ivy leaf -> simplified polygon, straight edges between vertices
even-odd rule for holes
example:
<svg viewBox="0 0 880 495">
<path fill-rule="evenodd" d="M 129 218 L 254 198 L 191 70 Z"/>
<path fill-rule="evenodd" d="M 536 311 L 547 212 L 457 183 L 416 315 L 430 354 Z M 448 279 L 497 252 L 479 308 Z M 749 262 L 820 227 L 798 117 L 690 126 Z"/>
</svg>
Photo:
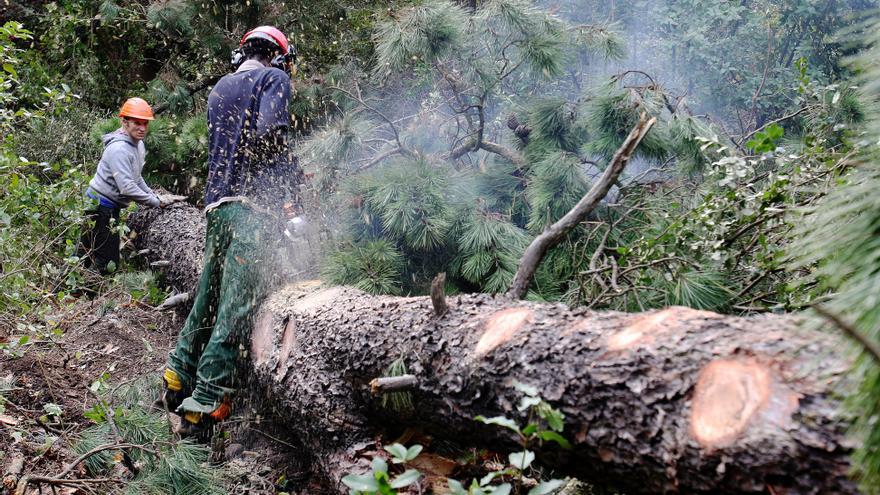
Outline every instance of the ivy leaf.
<svg viewBox="0 0 880 495">
<path fill-rule="evenodd" d="M 512 487 L 508 482 L 503 484 L 499 485 L 492 490 L 491 495 L 509 495 L 511 491 Z"/>
<path fill-rule="evenodd" d="M 404 459 L 406 461 L 410 461 L 416 458 L 420 454 L 423 449 L 422 445 L 416 444 L 407 449 Z"/>
<path fill-rule="evenodd" d="M 377 480 L 370 476 L 350 474 L 342 478 L 342 481 L 345 485 L 354 490 L 364 492 L 373 491 L 377 491 L 379 487 Z"/>
<path fill-rule="evenodd" d="M 393 456 L 392 463 L 398 464 L 406 461 L 407 451 L 406 447 L 399 443 L 394 443 L 394 444 L 382 447 Z"/>
<path fill-rule="evenodd" d="M 555 479 L 539 483 L 529 491 L 527 495 L 546 495 L 551 493 L 564 485 L 566 483 L 562 480 Z"/>
<path fill-rule="evenodd" d="M 52 403 L 48 403 L 43 406 L 44 411 L 49 415 L 60 416 L 62 415 L 62 408 L 58 404 Z"/>
<path fill-rule="evenodd" d="M 388 469 L 388 465 L 382 458 L 378 457 L 374 457 L 371 463 L 371 468 L 373 472 L 377 474 L 380 473 L 387 473 Z"/>
<path fill-rule="evenodd" d="M 506 469 L 508 470 L 495 471 L 491 472 L 486 475 L 480 480 L 479 484 L 484 487 L 488 485 L 496 478 L 500 476 L 517 474 L 514 470 Z"/>
<path fill-rule="evenodd" d="M 518 381 L 514 381 L 513 385 L 516 390 L 521 392 L 531 397 L 538 397 L 538 391 L 537 387 L 525 384 Z"/>
<path fill-rule="evenodd" d="M 536 406 L 542 402 L 540 398 L 531 396 L 527 396 L 522 398 L 517 408 L 520 411 L 524 411 L 532 406 Z"/>
<path fill-rule="evenodd" d="M 421 475 L 420 471 L 413 469 L 409 469 L 391 481 L 390 486 L 395 489 L 403 488 L 417 481 Z"/>
<path fill-rule="evenodd" d="M 516 422 L 506 417 L 502 416 L 498 416 L 490 418 L 487 418 L 481 415 L 475 416 L 475 420 L 482 422 L 486 424 L 492 424 L 508 428 L 518 433 L 521 433 L 520 429 Z"/>
<path fill-rule="evenodd" d="M 549 427 L 555 431 L 560 432 L 564 429 L 564 414 L 560 411 L 551 407 L 548 403 L 544 403 L 538 409 L 539 416 L 546 420 Z"/>
<path fill-rule="evenodd" d="M 509 461 L 512 466 L 521 470 L 524 470 L 529 467 L 535 458 L 535 454 L 528 450 L 523 451 L 509 454 Z"/>
<path fill-rule="evenodd" d="M 555 442 L 564 449 L 570 450 L 572 446 L 568 440 L 564 437 L 558 433 L 553 431 L 542 431 L 538 433 L 538 437 L 545 441 L 551 441 Z"/>
<path fill-rule="evenodd" d="M 446 481 L 450 489 L 450 495 L 468 495 L 466 491 L 461 483 L 451 478 Z"/>
</svg>

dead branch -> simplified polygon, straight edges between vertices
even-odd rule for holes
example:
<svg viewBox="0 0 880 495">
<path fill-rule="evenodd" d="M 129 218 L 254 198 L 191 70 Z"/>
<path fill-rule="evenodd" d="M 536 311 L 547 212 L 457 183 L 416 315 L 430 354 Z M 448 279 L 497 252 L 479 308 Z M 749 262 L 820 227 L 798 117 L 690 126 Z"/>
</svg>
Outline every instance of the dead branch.
<svg viewBox="0 0 880 495">
<path fill-rule="evenodd" d="M 159 311 L 167 310 L 175 307 L 187 302 L 189 299 L 189 292 L 184 292 L 179 294 L 174 295 L 167 298 L 159 305 L 155 309 Z"/>
<path fill-rule="evenodd" d="M 872 355 L 876 362 L 880 365 L 880 347 L 875 343 L 870 340 L 852 325 L 844 320 L 838 315 L 818 304 L 812 306 L 813 310 L 821 316 L 830 321 L 848 336 L 859 343 L 865 351 Z"/>
<path fill-rule="evenodd" d="M 19 476 L 23 472 L 24 466 L 24 456 L 20 454 L 13 456 L 7 465 L 4 469 L 3 486 L 9 490 L 16 486 Z"/>
<path fill-rule="evenodd" d="M 413 375 L 408 374 L 394 377 L 385 377 L 373 379 L 370 383 L 371 393 L 375 395 L 386 393 L 402 391 L 411 389 L 418 385 L 418 379 Z"/>
<path fill-rule="evenodd" d="M 499 155 L 520 167 L 525 165 L 525 159 L 518 153 L 506 147 L 496 143 L 483 140 L 479 144 L 479 148 L 492 153 Z M 449 159 L 454 160 L 463 156 L 466 154 L 475 150 L 476 139 L 469 139 L 464 143 L 455 148 L 449 155 Z"/>
<path fill-rule="evenodd" d="M 445 296 L 445 282 L 446 276 L 445 271 L 437 275 L 433 280 L 431 286 L 431 298 L 434 310 L 436 316 L 440 317 L 447 313 L 449 309 Z"/>
<path fill-rule="evenodd" d="M 103 399 L 93 390 L 89 387 L 87 387 L 88 392 L 96 399 L 98 407 L 102 410 L 107 421 L 115 435 L 117 443 L 122 444 L 124 439 L 121 433 L 113 418 L 114 413 L 111 407 L 107 407 Z M 139 469 L 134 463 L 129 454 L 129 451 L 125 448 L 120 448 L 122 455 L 123 464 L 133 475 L 137 475 L 139 473 Z"/>
<path fill-rule="evenodd" d="M 25 493 L 26 487 L 30 484 L 40 484 L 40 483 L 53 485 L 85 483 L 101 483 L 105 482 L 124 483 L 125 480 L 110 478 L 78 479 L 66 479 L 65 477 L 69 474 L 81 463 L 93 455 L 107 450 L 120 449 L 136 448 L 152 454 L 158 457 L 159 453 L 142 445 L 122 443 L 114 443 L 98 446 L 83 454 L 66 466 L 64 470 L 54 477 L 38 476 L 27 475 L 21 478 L 18 483 L 15 493 L 17 495 Z"/>
<path fill-rule="evenodd" d="M 656 116 L 649 119 L 644 113 L 639 121 L 631 131 L 621 146 L 615 153 L 611 161 L 599 181 L 594 184 L 586 195 L 579 201 L 575 207 L 555 223 L 545 229 L 526 249 L 519 263 L 519 267 L 507 295 L 515 299 L 522 299 L 526 295 L 533 276 L 538 266 L 549 249 L 558 244 L 567 233 L 586 218 L 607 194 L 626 166 L 629 160 L 644 137 L 656 122 Z"/>
</svg>

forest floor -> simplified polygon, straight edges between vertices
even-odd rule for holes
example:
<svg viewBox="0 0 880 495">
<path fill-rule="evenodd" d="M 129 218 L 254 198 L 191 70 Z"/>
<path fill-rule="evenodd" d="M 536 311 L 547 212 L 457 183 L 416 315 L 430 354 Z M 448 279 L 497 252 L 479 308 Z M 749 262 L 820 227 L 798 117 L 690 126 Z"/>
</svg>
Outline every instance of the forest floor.
<svg viewBox="0 0 880 495">
<path fill-rule="evenodd" d="M 3 469 L 4 483 L 1 493 L 14 493 L 16 480 L 25 475 L 54 477 L 78 456 L 71 449 L 81 431 L 94 423 L 86 415 L 97 404 L 89 386 L 101 378 L 110 389 L 155 375 L 154 398 L 158 394 L 161 371 L 183 320 L 181 315 L 172 311 L 160 312 L 122 293 L 110 293 L 91 299 L 85 297 L 43 319 L 54 322 L 57 329 L 51 337 L 26 343 L 0 355 L 0 465 Z M 212 459 L 220 465 L 222 490 L 227 493 L 271 494 L 286 492 L 293 494 L 320 494 L 323 490 L 310 482 L 292 443 L 283 439 L 285 432 L 261 411 L 241 406 L 241 413 L 223 424 L 223 431 L 214 437 Z M 44 493 L 122 493 L 125 484 L 82 484 L 61 485 L 56 491 L 44 486 Z M 67 478 L 90 478 L 81 464 Z M 0 343 L 14 339 L 0 330 Z M 27 493 L 42 493 L 32 483 Z M 146 407 L 153 398 L 143 397 L 139 401 Z M 119 474 L 124 478 L 128 473 L 119 465 Z"/>
</svg>

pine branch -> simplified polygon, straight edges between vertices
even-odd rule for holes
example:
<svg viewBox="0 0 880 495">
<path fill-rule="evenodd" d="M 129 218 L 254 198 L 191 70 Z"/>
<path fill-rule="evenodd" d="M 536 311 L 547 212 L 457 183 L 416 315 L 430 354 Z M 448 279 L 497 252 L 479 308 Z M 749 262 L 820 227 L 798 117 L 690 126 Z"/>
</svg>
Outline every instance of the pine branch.
<svg viewBox="0 0 880 495">
<path fill-rule="evenodd" d="M 844 320 L 838 315 L 832 312 L 820 305 L 817 304 L 812 307 L 815 312 L 831 322 L 851 338 L 859 343 L 874 359 L 880 365 L 880 346 L 870 340 L 859 331 L 852 325 Z"/>
<path fill-rule="evenodd" d="M 566 234 L 583 220 L 599 203 L 607 194 L 626 166 L 638 146 L 657 120 L 655 116 L 648 120 L 647 115 L 643 113 L 638 122 L 615 154 L 599 181 L 594 184 L 586 195 L 579 201 L 576 206 L 558 221 L 550 226 L 534 239 L 526 249 L 520 261 L 518 269 L 507 296 L 517 299 L 522 299 L 526 294 L 535 272 L 549 249 L 559 243 Z"/>
<path fill-rule="evenodd" d="M 478 144 L 476 139 L 471 139 L 457 147 L 450 153 L 449 159 L 454 160 L 459 158 L 470 152 L 475 151 L 475 149 L 481 149 L 501 156 L 520 167 L 525 165 L 525 160 L 521 155 L 506 147 L 496 143 L 482 140 Z"/>
<path fill-rule="evenodd" d="M 398 147 L 397 152 L 407 155 L 412 155 L 412 152 L 405 147 L 402 142 L 396 125 L 390 118 L 381 111 L 370 105 L 359 95 L 361 94 L 356 95 L 349 91 L 338 86 L 332 86 L 330 89 L 338 91 L 344 94 L 368 110 L 374 113 L 387 123 L 393 134 Z M 359 88 L 357 93 L 360 93 Z"/>
<path fill-rule="evenodd" d="M 220 74 L 218 75 L 212 75 L 187 87 L 187 92 L 189 96 L 191 96 L 200 91 L 216 83 L 224 74 Z M 157 105 L 154 110 L 154 114 L 157 115 L 164 113 L 171 105 L 167 102 Z"/>
</svg>

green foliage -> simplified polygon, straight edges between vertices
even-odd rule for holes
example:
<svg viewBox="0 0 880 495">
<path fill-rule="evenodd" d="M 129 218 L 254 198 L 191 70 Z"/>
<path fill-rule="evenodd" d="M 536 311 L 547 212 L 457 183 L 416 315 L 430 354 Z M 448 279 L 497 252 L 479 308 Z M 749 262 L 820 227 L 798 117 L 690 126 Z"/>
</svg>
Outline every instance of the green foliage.
<svg viewBox="0 0 880 495">
<path fill-rule="evenodd" d="M 390 474 L 387 462 L 380 457 L 374 457 L 371 463 L 371 472 L 365 475 L 350 474 L 343 477 L 342 482 L 350 488 L 350 495 L 397 495 L 399 489 L 403 489 L 418 481 L 421 475 L 416 469 L 409 469 L 392 478 Z M 399 464 L 407 462 L 415 458 L 421 450 L 421 445 L 416 445 L 408 449 L 402 445 L 397 443 L 384 447 L 392 456 L 392 462 Z"/>
<path fill-rule="evenodd" d="M 340 285 L 350 285 L 372 294 L 395 294 L 400 293 L 400 283 L 402 268 L 402 258 L 391 243 L 385 240 L 366 241 L 363 245 L 353 244 L 343 246 L 329 254 L 326 258 L 322 274 L 329 282 Z"/>
<path fill-rule="evenodd" d="M 762 131 L 756 133 L 750 140 L 746 142 L 746 146 L 752 151 L 758 154 L 762 154 L 776 149 L 777 143 L 782 139 L 784 132 L 783 128 L 777 124 L 772 124 Z"/>
<path fill-rule="evenodd" d="M 447 54 L 458 45 L 462 36 L 462 28 L 467 24 L 467 18 L 463 9 L 453 2 L 442 0 L 416 6 L 395 14 L 394 18 L 379 23 L 376 28 L 376 63 L 375 76 L 381 77 L 398 72 L 418 61 L 431 62 Z"/>
<path fill-rule="evenodd" d="M 566 483 L 555 479 L 541 481 L 526 492 L 522 481 L 524 473 L 534 473 L 533 463 L 536 457 L 534 452 L 528 449 L 529 445 L 553 442 L 565 449 L 572 449 L 571 444 L 560 434 L 564 427 L 564 415 L 540 397 L 537 388 L 516 381 L 513 386 L 523 395 L 518 406 L 520 412 L 528 411 L 528 418 L 525 426 L 521 428 L 517 421 L 501 416 L 490 418 L 478 416 L 474 419 L 485 424 L 501 426 L 516 432 L 524 450 L 508 454 L 508 464 L 490 472 L 478 480 L 474 478 L 467 488 L 457 480 L 448 478 L 447 482 L 451 495 L 507 495 L 511 493 L 526 493 L 530 495 L 547 495 L 555 492 Z M 418 481 L 422 475 L 417 469 L 407 469 L 392 478 L 388 463 L 380 455 L 372 459 L 370 472 L 366 474 L 347 474 L 341 481 L 349 487 L 351 495 L 397 495 L 406 491 L 398 491 Z M 384 447 L 393 465 L 403 465 L 415 459 L 422 451 L 422 445 L 414 445 L 408 448 L 398 442 Z M 515 481 L 496 484 L 498 479 L 507 479 Z"/>
<path fill-rule="evenodd" d="M 159 286 L 155 275 L 151 272 L 138 272 L 136 271 L 119 273 L 115 275 L 115 282 L 124 290 L 131 295 L 132 298 L 153 306 L 159 305 L 166 299 L 167 295 Z"/>
<path fill-rule="evenodd" d="M 853 60 L 854 66 L 862 71 L 858 79 L 869 118 L 857 159 L 844 158 L 832 163 L 831 171 L 834 182 L 824 190 L 822 197 L 791 216 L 791 220 L 796 226 L 792 233 L 793 244 L 788 252 L 791 259 L 788 268 L 801 271 L 802 277 L 795 289 L 806 292 L 804 297 L 807 303 L 821 302 L 826 309 L 849 322 L 870 341 L 880 341 L 880 311 L 877 304 L 880 245 L 877 234 L 880 230 L 880 205 L 876 192 L 880 179 L 877 142 L 880 131 L 878 104 L 880 100 L 880 73 L 875 63 L 880 47 L 878 35 L 879 20 L 875 14 L 866 21 L 862 31 L 865 50 Z M 858 449 L 853 457 L 855 474 L 865 493 L 876 494 L 880 485 L 880 427 L 874 419 L 880 410 L 880 368 L 867 351 L 862 348 L 853 372 L 859 387 L 849 399 L 849 406 L 856 421 L 851 433 L 860 440 Z M 842 104 L 842 115 L 853 115 L 846 91 L 836 87 L 827 88 L 830 96 L 819 100 L 824 104 Z M 843 126 L 815 118 L 809 120 L 833 131 Z M 823 93 L 805 84 L 805 93 L 816 95 Z"/>
<path fill-rule="evenodd" d="M 174 441 L 166 418 L 159 414 L 145 410 L 137 404 L 156 392 L 155 382 L 140 380 L 111 390 L 111 394 L 101 395 L 102 404 L 85 415 L 97 423 L 81 431 L 72 449 L 78 454 L 83 454 L 99 446 L 116 444 L 116 436 L 105 416 L 105 411 L 112 410 L 114 422 L 118 428 L 123 442 L 146 447 L 127 449 L 131 459 L 140 465 L 140 472 L 126 487 L 125 494 L 183 495 L 187 494 L 208 495 L 221 493 L 217 470 L 207 464 L 210 452 L 205 446 L 186 441 Z M 89 473 L 97 476 L 109 474 L 116 463 L 115 451 L 111 449 L 94 454 L 86 459 L 84 463 Z M 107 388 L 100 379 L 93 388 L 97 390 Z"/>
<path fill-rule="evenodd" d="M 588 190 L 588 182 L 584 173 L 585 168 L 578 156 L 564 152 L 555 152 L 548 155 L 530 169 L 529 184 L 527 190 L 527 195 L 531 211 L 528 226 L 531 231 L 539 232 L 560 218 L 572 208 Z"/>
<path fill-rule="evenodd" d="M 728 281 L 725 274 L 718 272 L 685 270 L 675 276 L 666 292 L 665 306 L 677 305 L 700 309 L 716 311 L 722 311 L 727 308 L 734 293 L 727 287 Z"/>
<path fill-rule="evenodd" d="M 518 259 L 527 242 L 527 237 L 523 231 L 501 216 L 484 211 L 475 210 L 465 218 L 460 227 L 457 257 L 452 260 L 453 273 L 478 286 L 485 292 L 499 293 L 507 289 L 515 273 Z"/>
<path fill-rule="evenodd" d="M 513 477 L 517 480 L 516 493 L 521 493 L 524 489 L 521 483 L 523 474 L 532 469 L 532 464 L 536 458 L 535 453 L 528 449 L 530 445 L 553 442 L 563 449 L 572 449 L 572 444 L 560 434 L 564 428 L 564 414 L 542 399 L 536 387 L 518 382 L 514 382 L 514 388 L 523 395 L 517 407 L 520 412 L 528 411 L 528 417 L 523 427 L 514 420 L 503 416 L 490 417 L 478 416 L 474 419 L 485 424 L 500 426 L 515 431 L 523 450 L 509 454 L 507 467 L 491 472 L 478 481 L 474 479 L 467 490 L 459 481 L 449 479 L 449 488 L 454 495 L 505 494 L 510 493 L 513 487 L 509 482 L 494 486 L 490 484 L 498 477 Z M 565 484 L 563 480 L 552 479 L 542 482 L 528 490 L 528 495 L 540 495 L 552 493 Z"/>
<path fill-rule="evenodd" d="M 609 159 L 624 141 L 630 130 L 638 121 L 641 114 L 660 115 L 664 107 L 663 99 L 665 96 L 661 91 L 652 89 L 641 93 L 626 89 L 621 90 L 615 84 L 609 84 L 599 89 L 585 117 L 585 124 L 589 131 L 591 140 L 584 146 L 588 155 L 597 155 Z M 655 160 L 664 160 L 671 149 L 663 125 L 652 128 L 637 149 L 637 156 Z"/>
<path fill-rule="evenodd" d="M 405 413 L 413 410 L 412 394 L 407 391 L 400 391 L 398 392 L 392 392 L 383 394 L 381 400 L 382 407 L 391 409 L 400 413 Z M 404 358 L 398 358 L 390 364 L 383 374 L 388 377 L 402 376 L 408 373 Z"/>
</svg>

